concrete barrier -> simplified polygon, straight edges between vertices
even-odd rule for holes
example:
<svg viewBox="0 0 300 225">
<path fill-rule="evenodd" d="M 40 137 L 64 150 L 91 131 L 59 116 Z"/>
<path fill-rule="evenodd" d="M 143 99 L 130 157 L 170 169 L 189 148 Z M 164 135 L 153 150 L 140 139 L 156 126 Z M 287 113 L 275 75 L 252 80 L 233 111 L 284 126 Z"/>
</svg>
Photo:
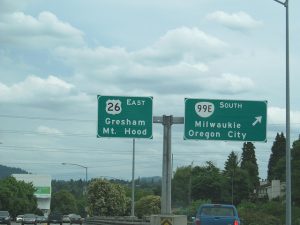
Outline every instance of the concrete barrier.
<svg viewBox="0 0 300 225">
<path fill-rule="evenodd" d="M 146 218 L 144 219 L 139 219 L 135 217 L 89 217 L 91 218 L 87 218 L 85 222 L 88 225 L 150 225 L 150 220 Z"/>
</svg>

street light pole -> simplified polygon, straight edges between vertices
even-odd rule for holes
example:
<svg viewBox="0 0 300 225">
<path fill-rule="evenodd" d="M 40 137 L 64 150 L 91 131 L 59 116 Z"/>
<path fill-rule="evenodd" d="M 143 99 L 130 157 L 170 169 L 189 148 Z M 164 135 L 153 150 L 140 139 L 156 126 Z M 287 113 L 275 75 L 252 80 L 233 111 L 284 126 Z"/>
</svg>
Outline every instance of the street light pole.
<svg viewBox="0 0 300 225">
<path fill-rule="evenodd" d="M 88 172 L 87 174 L 88 168 L 88 167 L 78 164 L 72 163 L 64 163 L 66 162 L 62 163 L 62 165 L 71 165 L 78 166 L 85 169 L 85 179 L 87 185 L 88 176 Z"/>
<path fill-rule="evenodd" d="M 66 162 L 62 163 L 62 165 L 71 165 L 80 167 L 85 169 L 85 187 L 84 194 L 86 198 L 86 207 L 87 205 L 87 189 L 88 173 L 88 168 L 89 167 L 78 164 L 74 163 L 64 163 Z M 87 214 L 87 206 L 85 209 L 85 210 Z"/>
<path fill-rule="evenodd" d="M 290 81 L 289 66 L 289 1 L 287 0 L 284 2 L 277 0 L 273 0 L 279 3 L 285 7 L 286 11 L 286 225 L 291 225 L 291 161 L 290 142 L 290 89 L 289 85 Z"/>
</svg>

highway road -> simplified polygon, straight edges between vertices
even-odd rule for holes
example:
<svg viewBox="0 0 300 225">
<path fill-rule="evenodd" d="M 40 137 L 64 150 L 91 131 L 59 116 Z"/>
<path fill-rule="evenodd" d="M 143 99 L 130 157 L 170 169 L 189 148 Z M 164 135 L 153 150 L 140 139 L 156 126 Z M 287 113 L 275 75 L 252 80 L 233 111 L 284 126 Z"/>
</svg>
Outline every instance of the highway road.
<svg viewBox="0 0 300 225">
<path fill-rule="evenodd" d="M 11 221 L 11 225 L 21 225 L 21 223 L 18 223 L 14 221 Z M 47 223 L 38 223 L 38 225 L 47 225 Z M 70 223 L 63 223 L 63 225 L 70 225 Z M 51 223 L 51 225 L 56 225 L 52 223 Z M 55 224 L 58 225 L 60 224 Z M 84 223 L 83 222 L 83 224 L 84 224 Z"/>
</svg>

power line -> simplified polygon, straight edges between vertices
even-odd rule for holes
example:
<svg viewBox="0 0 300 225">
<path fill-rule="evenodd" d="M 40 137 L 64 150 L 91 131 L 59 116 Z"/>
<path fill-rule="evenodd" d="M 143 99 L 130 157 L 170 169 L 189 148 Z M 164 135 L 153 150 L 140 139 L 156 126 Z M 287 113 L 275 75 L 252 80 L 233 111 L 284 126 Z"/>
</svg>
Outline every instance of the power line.
<svg viewBox="0 0 300 225">
<path fill-rule="evenodd" d="M 97 120 L 87 119 L 69 118 L 63 118 L 49 117 L 31 116 L 24 116 L 14 115 L 0 114 L 0 117 L 7 118 L 25 119 L 38 120 L 47 120 L 63 122 L 97 122 Z M 276 126 L 285 125 L 285 123 L 270 123 L 267 125 Z M 290 124 L 296 125 L 300 124 L 300 123 L 292 123 Z"/>
<path fill-rule="evenodd" d="M 70 118 L 62 118 L 48 117 L 30 116 L 26 116 L 10 115 L 0 114 L 0 117 L 7 118 L 25 119 L 38 120 L 49 120 L 53 121 L 68 122 L 96 122 L 97 120 L 86 119 Z"/>
</svg>

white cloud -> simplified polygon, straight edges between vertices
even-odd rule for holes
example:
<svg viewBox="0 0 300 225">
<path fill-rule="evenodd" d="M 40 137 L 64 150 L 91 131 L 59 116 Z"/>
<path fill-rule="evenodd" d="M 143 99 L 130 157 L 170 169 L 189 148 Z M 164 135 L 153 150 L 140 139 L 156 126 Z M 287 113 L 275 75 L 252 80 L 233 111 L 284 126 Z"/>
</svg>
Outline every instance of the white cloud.
<svg viewBox="0 0 300 225">
<path fill-rule="evenodd" d="M 17 45 L 24 48 L 49 48 L 59 46 L 80 46 L 84 45 L 83 32 L 65 22 L 60 21 L 53 13 L 49 12 L 41 12 L 37 18 L 30 15 L 27 15 L 22 12 L 13 12 L 13 13 L 0 16 L 0 34 L 1 32 L 0 40 L 3 45 Z"/>
<path fill-rule="evenodd" d="M 253 80 L 247 77 L 242 77 L 237 75 L 226 73 L 227 74 L 223 74 L 219 77 L 212 78 L 207 80 L 207 89 L 216 91 L 217 93 L 226 94 L 237 94 L 250 91 L 254 89 L 254 84 Z"/>
<path fill-rule="evenodd" d="M 51 128 L 46 126 L 41 126 L 43 125 L 39 126 L 37 129 L 37 133 L 38 132 L 42 134 L 49 134 L 62 135 L 63 133 L 63 132 L 55 128 Z"/>
<path fill-rule="evenodd" d="M 85 94 L 76 90 L 75 86 L 60 79 L 54 76 L 50 76 L 45 79 L 31 75 L 33 76 L 28 76 L 25 80 L 14 84 L 10 86 L 0 83 L 0 103 L 14 103 L 24 105 L 30 105 L 38 107 L 55 109 L 54 105 L 61 107 L 69 103 L 74 102 L 89 102 L 89 97 Z"/>
<path fill-rule="evenodd" d="M 81 85 L 84 89 L 96 93 L 100 90 L 102 94 L 125 93 L 147 93 L 153 95 L 157 93 L 172 94 L 199 93 L 203 91 L 209 91 L 220 93 L 236 94 L 250 91 L 254 85 L 252 79 L 229 74 L 220 75 L 212 73 L 207 63 L 214 57 L 223 57 L 230 51 L 227 44 L 215 37 L 207 34 L 197 28 L 191 28 L 183 27 L 169 31 L 156 42 L 152 45 L 143 49 L 135 51 L 128 51 L 124 48 L 118 47 L 109 48 L 101 46 L 94 48 L 70 48 L 62 47 L 55 50 L 56 55 L 68 65 L 74 69 L 76 74 L 74 82 Z"/>
<path fill-rule="evenodd" d="M 181 61 L 191 62 L 191 63 L 200 61 L 205 62 L 211 59 L 222 56 L 224 55 L 228 45 L 224 42 L 216 37 L 212 36 L 197 28 L 181 27 L 169 31 L 164 35 L 153 45 L 149 47 L 136 52 L 135 53 L 136 58 L 141 62 L 159 65 L 162 64 L 172 64 L 177 63 Z"/>
<path fill-rule="evenodd" d="M 207 19 L 218 22 L 228 28 L 235 30 L 246 30 L 256 28 L 264 24 L 260 21 L 256 20 L 246 13 L 242 11 L 235 13 L 229 14 L 225 12 L 221 11 L 217 11 L 212 13 L 207 16 Z"/>
<path fill-rule="evenodd" d="M 286 110 L 285 108 L 275 107 L 269 107 L 268 110 L 268 117 L 269 123 L 276 124 L 285 124 L 286 120 Z M 300 126 L 300 111 L 293 111 L 293 109 L 290 113 L 290 119 L 292 124 Z"/>
</svg>

